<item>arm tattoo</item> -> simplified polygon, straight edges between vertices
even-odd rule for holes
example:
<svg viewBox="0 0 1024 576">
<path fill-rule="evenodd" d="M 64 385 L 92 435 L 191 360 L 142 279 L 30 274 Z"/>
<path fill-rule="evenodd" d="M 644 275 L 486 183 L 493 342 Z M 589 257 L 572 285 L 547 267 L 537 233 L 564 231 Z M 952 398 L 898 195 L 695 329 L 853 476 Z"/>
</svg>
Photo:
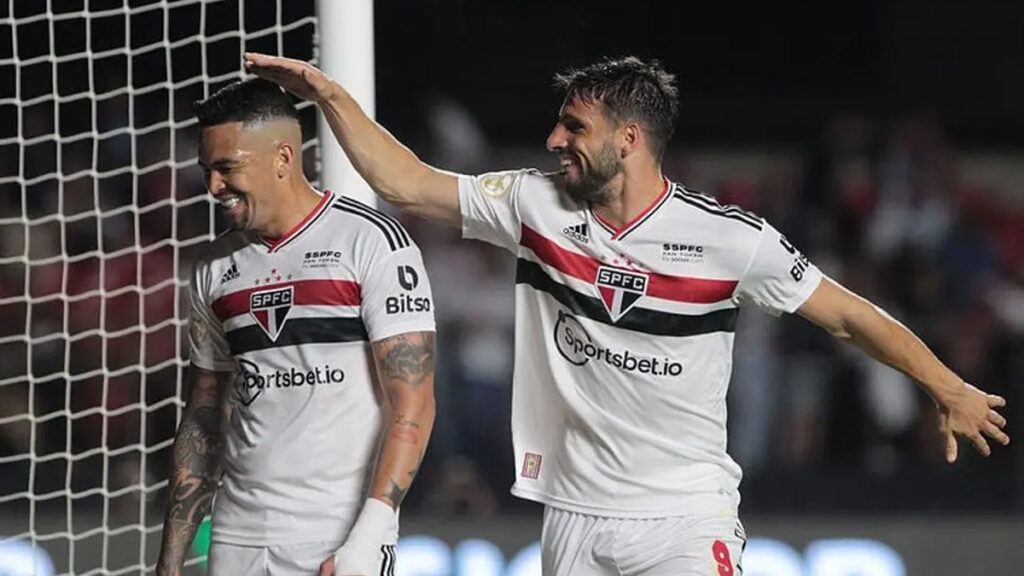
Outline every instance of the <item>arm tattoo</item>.
<svg viewBox="0 0 1024 576">
<path fill-rule="evenodd" d="M 177 432 L 174 444 L 174 464 L 168 492 L 161 552 L 158 567 L 158 574 L 174 574 L 181 567 L 199 524 L 208 511 L 214 495 L 220 475 L 224 443 L 222 432 L 224 413 L 221 406 L 203 404 L 187 408 Z M 195 400 L 202 400 L 197 393 Z"/>
<path fill-rule="evenodd" d="M 397 509 L 400 505 L 409 487 L 404 488 L 400 487 L 392 478 L 390 481 L 390 487 L 384 497 L 391 501 L 393 507 Z"/>
<path fill-rule="evenodd" d="M 422 333 L 420 334 L 403 334 L 387 340 L 394 343 L 387 352 L 381 362 L 382 372 L 382 378 L 385 382 L 395 379 L 403 381 L 415 387 L 420 385 L 429 377 L 433 376 L 435 339 L 433 333 Z"/>
</svg>

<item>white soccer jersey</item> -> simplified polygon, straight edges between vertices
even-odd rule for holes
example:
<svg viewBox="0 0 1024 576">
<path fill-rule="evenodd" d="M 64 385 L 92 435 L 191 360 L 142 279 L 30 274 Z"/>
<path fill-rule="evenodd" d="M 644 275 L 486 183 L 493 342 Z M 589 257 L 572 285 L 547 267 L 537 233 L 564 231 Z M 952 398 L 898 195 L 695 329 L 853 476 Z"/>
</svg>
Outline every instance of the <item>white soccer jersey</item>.
<svg viewBox="0 0 1024 576">
<path fill-rule="evenodd" d="M 511 250 L 518 258 L 516 297 L 516 339 L 512 423 L 517 475 L 514 495 L 582 513 L 621 517 L 657 517 L 700 511 L 736 511 L 741 470 L 726 453 L 726 393 L 731 370 L 734 328 L 740 305 L 751 303 L 774 314 L 795 311 L 818 285 L 822 274 L 763 219 L 670 182 L 656 202 L 620 231 L 558 191 L 553 180 L 533 170 L 458 177 L 463 236 L 483 240 Z"/>
<path fill-rule="evenodd" d="M 213 516 L 213 540 L 231 544 L 262 546 L 343 539 L 364 502 L 382 429 L 381 395 L 377 389 L 370 342 L 407 332 L 434 330 L 431 294 L 419 251 L 397 220 L 355 201 L 325 193 L 314 211 L 283 238 L 270 244 L 247 232 L 233 232 L 216 239 L 196 266 L 192 285 L 191 360 L 196 366 L 211 370 L 238 372 L 228 427 L 223 481 L 217 493 Z M 397 520 L 388 543 L 395 543 Z"/>
</svg>

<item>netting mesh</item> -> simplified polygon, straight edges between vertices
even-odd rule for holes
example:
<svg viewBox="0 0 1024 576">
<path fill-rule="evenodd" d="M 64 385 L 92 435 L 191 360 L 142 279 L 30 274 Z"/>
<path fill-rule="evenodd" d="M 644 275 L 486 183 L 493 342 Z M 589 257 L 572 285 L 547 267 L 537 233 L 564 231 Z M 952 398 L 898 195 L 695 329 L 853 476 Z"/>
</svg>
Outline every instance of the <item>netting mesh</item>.
<svg viewBox="0 0 1024 576">
<path fill-rule="evenodd" d="M 124 574 L 149 570 L 155 561 L 173 433 L 181 412 L 184 328 L 188 271 L 198 249 L 221 227 L 195 164 L 197 133 L 191 103 L 241 76 L 241 52 L 254 50 L 314 60 L 314 0 L 10 0 L 0 10 L 0 360 L 0 561 L 16 539 L 45 549 L 57 573 Z M 302 107 L 307 175 L 316 175 L 315 110 Z M 43 562 L 35 570 L 51 574 Z"/>
</svg>

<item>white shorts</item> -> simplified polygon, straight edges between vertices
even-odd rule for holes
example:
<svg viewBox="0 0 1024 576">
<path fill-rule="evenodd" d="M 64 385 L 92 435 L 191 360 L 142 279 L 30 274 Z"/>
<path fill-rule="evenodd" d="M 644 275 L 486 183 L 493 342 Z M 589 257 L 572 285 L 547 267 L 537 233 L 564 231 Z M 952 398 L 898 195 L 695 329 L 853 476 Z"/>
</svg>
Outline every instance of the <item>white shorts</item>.
<svg viewBox="0 0 1024 576">
<path fill-rule="evenodd" d="M 626 519 L 594 516 L 545 507 L 542 540 L 542 569 L 545 576 L 741 576 L 741 556 L 747 540 L 742 525 L 734 515 L 695 514 L 686 516 L 646 519 Z"/>
<path fill-rule="evenodd" d="M 321 542 L 268 547 L 250 546 L 240 546 L 216 542 L 212 542 L 210 546 L 207 575 L 212 576 L 279 576 L 317 576 L 321 563 L 337 550 L 341 545 L 336 542 Z M 378 572 L 372 576 L 393 576 L 395 567 L 395 545 L 383 545 L 380 551 Z"/>
</svg>

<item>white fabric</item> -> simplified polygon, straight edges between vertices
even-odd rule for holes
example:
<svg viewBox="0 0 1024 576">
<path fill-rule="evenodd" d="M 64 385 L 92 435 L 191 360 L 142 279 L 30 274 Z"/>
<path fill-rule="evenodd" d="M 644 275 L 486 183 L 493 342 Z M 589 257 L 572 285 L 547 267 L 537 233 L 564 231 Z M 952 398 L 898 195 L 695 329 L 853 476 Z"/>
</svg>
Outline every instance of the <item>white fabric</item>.
<svg viewBox="0 0 1024 576">
<path fill-rule="evenodd" d="M 698 514 L 652 519 L 626 519 L 592 516 L 550 507 L 545 508 L 541 548 L 542 572 L 546 576 L 742 576 L 741 558 L 746 539 L 744 529 L 734 514 L 718 515 Z"/>
<path fill-rule="evenodd" d="M 241 231 L 219 237 L 195 268 L 192 301 L 191 355 L 193 364 L 207 369 L 238 371 L 226 441 L 225 473 L 214 504 L 212 540 L 242 545 L 276 545 L 325 540 L 342 541 L 364 503 L 383 424 L 370 342 L 406 332 L 434 330 L 430 285 L 417 248 L 394 219 L 349 200 L 327 197 L 299 229 L 272 245 Z M 397 517 L 383 543 L 395 543 L 397 536 Z"/>
<path fill-rule="evenodd" d="M 459 177 L 463 235 L 501 246 L 517 256 L 516 339 L 512 426 L 516 463 L 514 494 L 560 508 L 594 515 L 643 518 L 697 512 L 725 512 L 736 509 L 741 470 L 726 452 L 726 393 L 731 370 L 736 307 L 750 303 L 772 313 L 795 311 L 820 282 L 821 273 L 761 218 L 671 183 L 650 208 L 622 230 L 613 230 L 585 207 L 575 204 L 556 188 L 556 181 L 532 170 Z"/>
</svg>

